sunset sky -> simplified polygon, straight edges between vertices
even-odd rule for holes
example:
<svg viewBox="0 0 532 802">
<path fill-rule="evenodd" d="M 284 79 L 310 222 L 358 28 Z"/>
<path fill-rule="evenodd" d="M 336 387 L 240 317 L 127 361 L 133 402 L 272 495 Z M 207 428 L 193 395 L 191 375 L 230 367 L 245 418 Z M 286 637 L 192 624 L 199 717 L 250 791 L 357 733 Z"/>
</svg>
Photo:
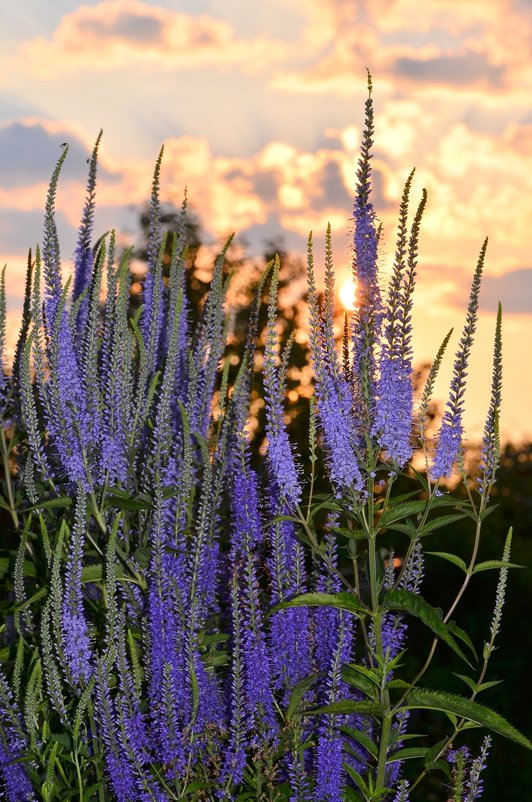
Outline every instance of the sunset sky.
<svg viewBox="0 0 532 802">
<path fill-rule="evenodd" d="M 349 228 L 364 101 L 366 65 L 373 72 L 376 119 L 373 201 L 385 231 L 381 267 L 385 277 L 393 257 L 398 202 L 407 173 L 415 166 L 414 200 L 425 186 L 430 196 L 423 227 L 415 319 L 415 358 L 429 360 L 450 327 L 455 326 L 454 347 L 459 339 L 472 274 L 484 236 L 490 236 L 478 334 L 470 376 L 466 422 L 472 440 L 480 434 L 488 402 L 491 352 L 497 300 L 502 300 L 504 315 L 505 384 L 502 430 L 511 440 L 532 437 L 532 2 L 528 0 L 312 0 L 164 0 L 153 2 L 110 0 L 86 2 L 19 0 L 3 4 L 0 31 L 0 264 L 7 262 L 11 322 L 21 301 L 25 253 L 40 240 L 47 181 L 65 140 L 71 146 L 58 194 L 58 221 L 66 270 L 71 257 L 84 195 L 86 161 L 99 130 L 103 127 L 96 225 L 98 233 L 114 226 L 125 236 L 134 236 L 139 208 L 148 195 L 155 157 L 165 143 L 161 199 L 180 204 L 184 186 L 208 236 L 214 241 L 233 231 L 246 240 L 250 253 L 260 254 L 266 240 L 282 233 L 288 250 L 303 255 L 307 231 L 314 230 L 318 263 L 327 221 L 331 221 L 339 284 L 348 277 L 351 256 Z M 437 392 L 445 394 L 452 353 Z"/>
</svg>

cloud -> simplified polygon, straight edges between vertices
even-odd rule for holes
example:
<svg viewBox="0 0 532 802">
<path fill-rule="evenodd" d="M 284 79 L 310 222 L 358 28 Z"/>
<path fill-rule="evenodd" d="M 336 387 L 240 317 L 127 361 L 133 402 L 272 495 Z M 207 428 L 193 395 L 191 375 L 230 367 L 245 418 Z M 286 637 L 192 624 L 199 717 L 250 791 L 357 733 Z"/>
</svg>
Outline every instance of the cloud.
<svg viewBox="0 0 532 802">
<path fill-rule="evenodd" d="M 6 123 L 0 127 L 0 190 L 48 182 L 55 165 L 61 153 L 60 145 L 66 141 L 69 146 L 69 153 L 63 168 L 62 177 L 71 180 L 84 180 L 87 174 L 87 160 L 93 150 L 72 127 L 66 124 L 30 118 Z M 99 176 L 111 181 L 114 177 L 110 171 L 102 167 Z"/>
<path fill-rule="evenodd" d="M 43 212 L 37 209 L 29 211 L 14 209 L 3 209 L 0 219 L 0 263 L 4 263 L 8 254 L 30 247 L 34 249 L 36 244 L 42 242 L 43 222 Z M 58 211 L 56 215 L 57 226 L 61 233 L 61 249 L 64 256 L 68 258 L 74 250 L 76 239 L 76 229 L 69 222 L 62 212 Z"/>
<path fill-rule="evenodd" d="M 287 0 L 288 4 L 305 12 L 297 60 L 283 65 L 273 78 L 274 87 L 280 91 L 334 93 L 341 95 L 356 95 L 359 87 L 358 78 L 368 65 L 376 79 L 392 93 L 414 86 L 426 92 L 444 89 L 462 93 L 515 91 L 526 88 L 531 75 L 529 29 L 530 9 L 523 11 L 514 0 L 503 0 L 492 4 L 469 0 L 454 5 L 450 14 L 448 0 L 436 0 L 423 4 L 413 0 L 365 0 L 349 3 L 344 0 L 325 0 L 319 4 L 309 0 Z"/>
<path fill-rule="evenodd" d="M 301 252 L 310 228 L 320 237 L 328 222 L 344 236 L 351 216 L 355 176 L 352 151 L 340 143 L 352 144 L 354 131 L 337 129 L 330 145 L 313 152 L 278 141 L 271 142 L 246 158 L 214 155 L 206 138 L 185 136 L 171 138 L 166 141 L 161 176 L 161 199 L 180 206 L 185 185 L 191 207 L 198 210 L 207 235 L 220 239 L 233 231 L 249 240 L 251 248 L 261 248 L 264 241 L 284 230 L 289 241 Z M 88 148 L 84 141 L 65 126 L 38 121 L 11 122 L 0 131 L 0 166 L 4 174 L 4 184 L 0 186 L 0 204 L 4 208 L 3 223 L 0 229 L 0 251 L 22 253 L 41 238 L 43 209 L 49 177 L 60 152 L 59 145 L 62 138 L 71 142 L 71 150 L 61 177 L 56 200 L 60 235 L 65 231 L 66 243 L 62 250 L 64 256 L 70 259 L 84 199 Z M 110 161 L 102 144 L 98 174 L 96 231 L 126 223 L 129 231 L 135 228 L 134 209 L 140 209 L 149 197 L 153 168 L 153 160 L 132 160 Z M 376 158 L 374 165 L 374 188 L 372 198 L 377 209 L 389 208 L 387 164 Z"/>
<path fill-rule="evenodd" d="M 237 37 L 233 27 L 226 21 L 204 14 L 198 15 L 183 13 L 136 0 L 103 0 L 93 6 L 82 6 L 63 17 L 50 39 L 38 37 L 24 43 L 21 48 L 21 55 L 31 69 L 41 77 L 53 77 L 65 70 L 82 69 L 105 71 L 132 67 L 136 64 L 158 69 L 189 69 L 201 66 L 238 66 L 246 71 L 262 68 L 280 58 L 287 48 L 281 41 L 262 36 L 246 39 Z"/>
<path fill-rule="evenodd" d="M 532 314 L 532 268 L 518 268 L 509 271 L 499 276 L 486 276 L 483 281 L 480 299 L 482 309 L 491 311 L 496 310 L 499 300 L 502 305 L 503 315 L 507 313 L 524 314 Z"/>
<path fill-rule="evenodd" d="M 479 301 L 480 312 L 496 312 L 499 301 L 502 305 L 503 315 L 532 315 L 532 268 L 514 266 L 497 275 L 484 272 L 482 279 Z M 437 306 L 446 314 L 445 310 L 451 308 L 464 309 L 469 295 L 473 269 L 457 266 L 452 267 L 441 264 L 430 264 L 421 266 L 420 275 L 420 285 L 417 300 L 427 306 Z"/>
<path fill-rule="evenodd" d="M 490 59 L 486 53 L 469 52 L 468 53 L 448 55 L 444 54 L 428 58 L 400 57 L 394 60 L 389 66 L 392 73 L 417 83 L 441 84 L 458 87 L 478 85 L 487 88 L 501 88 L 506 71 L 503 65 L 491 63 Z"/>
</svg>

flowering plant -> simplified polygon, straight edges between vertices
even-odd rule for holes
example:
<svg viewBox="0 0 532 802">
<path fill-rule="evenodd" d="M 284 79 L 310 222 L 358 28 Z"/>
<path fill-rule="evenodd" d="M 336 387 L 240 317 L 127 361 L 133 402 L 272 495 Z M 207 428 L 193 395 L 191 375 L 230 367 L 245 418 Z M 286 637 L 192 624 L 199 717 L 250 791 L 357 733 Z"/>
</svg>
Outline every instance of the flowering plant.
<svg viewBox="0 0 532 802">
<path fill-rule="evenodd" d="M 484 242 L 474 275 L 464 330 L 458 346 L 449 396 L 435 451 L 426 432 L 430 401 L 449 333 L 435 359 L 415 410 L 412 386 L 411 312 L 425 191 L 409 227 L 410 174 L 401 200 L 395 262 L 386 294 L 376 271 L 379 234 L 370 197 L 373 111 L 370 79 L 354 213 L 354 272 L 359 300 L 352 320 L 346 322 L 342 358 L 334 335 L 334 283 L 330 227 L 327 232 L 323 305 L 316 292 L 312 238 L 308 239 L 309 340 L 316 387 L 309 420 L 310 462 L 305 466 L 288 438 L 282 401 L 291 343 L 278 359 L 276 321 L 278 258 L 261 275 L 236 378 L 225 355 L 229 321 L 224 267 L 229 240 L 215 262 L 210 292 L 193 328 L 186 290 L 186 200 L 179 231 L 169 239 L 161 229 L 159 201 L 160 153 L 154 174 L 143 299 L 136 312 L 130 305 L 130 253 L 118 255 L 114 232 L 92 244 L 98 141 L 94 149 L 75 259 L 74 281 L 63 284 L 54 209 L 65 146 L 52 177 L 46 205 L 43 247 L 30 256 L 22 325 L 11 372 L 5 368 L 5 280 L 0 292 L 3 501 L 19 540 L 5 558 L 9 589 L 0 678 L 0 782 L 8 802 L 27 800 L 285 800 L 289 802 L 408 802 L 430 773 L 440 771 L 455 800 L 478 800 L 491 736 L 486 734 L 476 757 L 455 742 L 470 728 L 482 727 L 532 749 L 529 739 L 476 698 L 494 685 L 487 673 L 500 626 L 510 555 L 511 531 L 499 558 L 478 563 L 477 554 L 499 455 L 498 421 L 501 395 L 501 313 L 496 323 L 491 400 L 484 433 L 480 476 L 473 484 L 467 477 L 461 446 L 464 390 L 486 248 Z M 448 552 L 425 552 L 453 564 L 462 574 L 453 603 L 442 613 L 421 596 L 425 544 L 432 532 L 470 518 L 474 530 L 469 562 Z M 263 371 L 268 449 L 262 467 L 254 468 L 246 431 L 261 294 L 269 279 L 270 293 Z M 472 639 L 451 618 L 471 581 L 486 570 L 499 570 L 491 628 L 479 662 Z M 421 684 L 435 654 L 445 647 L 468 666 L 465 696 L 441 692 Z M 410 618 L 418 619 L 432 635 L 427 657 L 412 675 L 403 666 Z M 408 729 L 420 710 L 443 712 L 450 723 L 448 735 L 434 745 Z M 468 498 L 459 505 L 442 488 L 456 463 Z M 329 492 L 315 494 L 322 459 Z M 396 491 L 404 474 L 417 481 L 414 491 Z M 424 457 L 424 471 L 411 466 L 415 450 Z M 405 763 L 413 761 L 420 769 L 406 778 Z"/>
</svg>

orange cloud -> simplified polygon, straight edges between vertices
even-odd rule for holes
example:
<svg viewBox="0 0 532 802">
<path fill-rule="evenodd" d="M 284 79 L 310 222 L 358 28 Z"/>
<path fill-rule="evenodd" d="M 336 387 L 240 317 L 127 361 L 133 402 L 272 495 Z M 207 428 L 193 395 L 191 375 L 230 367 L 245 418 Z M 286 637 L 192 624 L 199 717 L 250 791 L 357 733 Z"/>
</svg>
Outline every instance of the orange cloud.
<svg viewBox="0 0 532 802">
<path fill-rule="evenodd" d="M 54 76 L 66 69 L 86 69 L 104 71 L 141 65 L 157 69 L 192 68 L 208 65 L 221 67 L 237 65 L 249 72 L 262 67 L 280 58 L 285 49 L 281 42 L 263 37 L 248 40 L 237 38 L 230 23 L 205 15 L 190 15 L 136 0 L 103 0 L 93 6 L 83 6 L 64 16 L 50 39 L 38 37 L 24 43 L 21 54 L 26 64 L 42 77 Z"/>
<path fill-rule="evenodd" d="M 359 88 L 359 78 L 367 65 L 389 91 L 405 86 L 432 92 L 437 86 L 460 91 L 490 92 L 525 89 L 531 78 L 529 26 L 522 18 L 531 12 L 525 10 L 514 0 L 502 0 L 497 3 L 480 3 L 476 0 L 469 0 L 449 6 L 449 0 L 434 0 L 430 3 L 421 4 L 415 0 L 373 0 L 367 3 L 347 3 L 342 0 L 326 0 L 318 4 L 310 0 L 286 0 L 304 13 L 305 22 L 301 37 L 300 61 L 294 65 L 284 65 L 274 77 L 275 89 L 294 92 L 334 92 L 340 95 L 355 95 Z"/>
</svg>

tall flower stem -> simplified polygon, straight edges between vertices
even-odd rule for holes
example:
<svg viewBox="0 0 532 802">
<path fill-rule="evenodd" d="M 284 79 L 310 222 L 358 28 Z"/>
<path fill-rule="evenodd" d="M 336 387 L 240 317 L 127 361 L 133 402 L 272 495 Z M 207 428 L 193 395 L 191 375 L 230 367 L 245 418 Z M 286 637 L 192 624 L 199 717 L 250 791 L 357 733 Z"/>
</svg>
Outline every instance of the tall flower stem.
<svg viewBox="0 0 532 802">
<path fill-rule="evenodd" d="M 392 722 L 392 714 L 389 693 L 386 686 L 386 673 L 383 666 L 384 654 L 382 635 L 382 623 L 380 611 L 377 566 L 377 553 L 376 546 L 377 530 L 374 524 L 374 479 L 370 476 L 368 480 L 368 503 L 367 526 L 369 565 L 369 576 L 375 638 L 376 655 L 381 665 L 382 675 L 380 699 L 383 710 L 383 719 L 380 738 L 375 791 L 385 788 L 386 763 Z"/>
</svg>

